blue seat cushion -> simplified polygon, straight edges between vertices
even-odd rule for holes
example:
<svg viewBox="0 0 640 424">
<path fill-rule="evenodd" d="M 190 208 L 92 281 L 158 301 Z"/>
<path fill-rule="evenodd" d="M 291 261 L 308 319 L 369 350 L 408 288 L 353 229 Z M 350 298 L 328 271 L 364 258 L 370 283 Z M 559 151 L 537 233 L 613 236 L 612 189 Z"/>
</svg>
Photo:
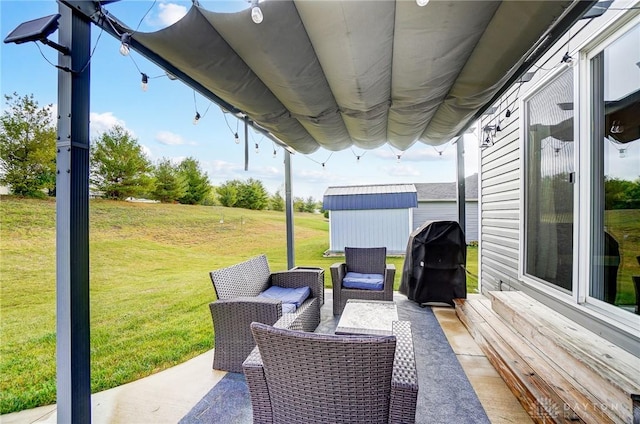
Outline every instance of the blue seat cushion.
<svg viewBox="0 0 640 424">
<path fill-rule="evenodd" d="M 347 272 L 342 282 L 342 286 L 346 288 L 351 288 L 369 290 L 383 290 L 384 284 L 384 276 L 381 274 L 367 274 L 352 272 Z"/>
<path fill-rule="evenodd" d="M 288 313 L 295 312 L 296 309 L 310 296 L 311 292 L 309 287 L 292 288 L 288 288 L 277 286 L 272 286 L 258 295 L 262 297 L 279 300 L 282 302 L 282 313 Z"/>
</svg>

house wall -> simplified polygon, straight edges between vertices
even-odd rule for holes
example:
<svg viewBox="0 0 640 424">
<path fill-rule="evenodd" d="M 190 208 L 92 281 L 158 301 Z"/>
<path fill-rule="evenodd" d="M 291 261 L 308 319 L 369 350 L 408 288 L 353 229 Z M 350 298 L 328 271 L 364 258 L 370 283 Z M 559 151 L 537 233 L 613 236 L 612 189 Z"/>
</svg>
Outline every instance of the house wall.
<svg viewBox="0 0 640 424">
<path fill-rule="evenodd" d="M 386 247 L 389 254 L 405 253 L 409 236 L 412 230 L 412 218 L 411 209 L 381 209 L 359 210 L 330 210 L 330 252 L 343 252 L 345 246 L 354 247 Z"/>
<path fill-rule="evenodd" d="M 481 150 L 480 156 L 479 189 L 480 224 L 479 229 L 479 272 L 481 293 L 498 290 L 521 290 L 557 311 L 623 348 L 637 354 L 640 337 L 605 315 L 595 313 L 575 298 L 558 296 L 551 290 L 545 290 L 543 286 L 522 281 L 520 266 L 524 253 L 521 248 L 522 190 L 520 136 L 521 103 L 515 99 L 530 91 L 557 70 L 562 58 L 568 50 L 573 57 L 578 57 L 578 50 L 615 21 L 619 17 L 628 12 L 610 9 L 604 16 L 594 19 L 581 20 L 555 45 L 551 48 L 531 70 L 536 71 L 533 79 L 520 87 L 516 84 L 495 105 L 501 118 L 500 126 L 502 131 L 496 133 L 493 146 Z M 495 115 L 484 116 L 477 128 L 479 141 L 486 137 L 482 130 L 486 124 L 496 124 Z M 508 104 L 511 112 L 510 118 L 504 118 Z M 623 7 L 622 3 L 614 2 L 612 8 Z M 576 113 L 577 126 L 580 118 Z M 579 260 L 576 249 L 575 261 Z M 577 75 L 574 81 L 581 81 Z M 581 89 L 576 85 L 576 91 Z"/>
<path fill-rule="evenodd" d="M 420 201 L 417 208 L 413 209 L 413 216 L 414 230 L 427 221 L 458 221 L 457 203 L 454 201 Z M 465 237 L 467 243 L 478 241 L 478 201 L 467 201 L 465 205 L 466 213 Z"/>
</svg>

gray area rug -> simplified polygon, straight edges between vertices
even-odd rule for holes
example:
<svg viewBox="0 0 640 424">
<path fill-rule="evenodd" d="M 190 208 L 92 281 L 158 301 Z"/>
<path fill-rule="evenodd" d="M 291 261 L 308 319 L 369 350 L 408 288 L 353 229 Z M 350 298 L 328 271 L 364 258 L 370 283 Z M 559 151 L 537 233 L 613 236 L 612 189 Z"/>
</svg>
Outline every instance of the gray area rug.
<svg viewBox="0 0 640 424">
<path fill-rule="evenodd" d="M 398 308 L 399 319 L 411 321 L 416 358 L 419 388 L 416 418 L 416 423 L 443 424 L 447 423 L 466 424 L 490 423 L 486 414 L 430 307 L 423 307 L 401 295 L 396 294 L 395 298 Z M 243 374 L 229 373 L 180 421 L 180 424 L 223 423 L 243 424 L 252 422 L 252 410 L 247 386 Z M 332 302 L 329 296 L 322 308 L 321 322 L 316 332 L 333 333 L 337 325 L 337 319 L 332 316 Z"/>
</svg>

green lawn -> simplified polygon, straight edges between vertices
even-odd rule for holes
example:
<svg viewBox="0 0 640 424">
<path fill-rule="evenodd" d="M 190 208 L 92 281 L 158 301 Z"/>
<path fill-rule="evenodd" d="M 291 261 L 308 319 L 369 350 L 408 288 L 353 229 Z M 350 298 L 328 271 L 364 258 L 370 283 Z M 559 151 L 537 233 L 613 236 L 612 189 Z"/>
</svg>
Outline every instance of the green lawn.
<svg viewBox="0 0 640 424">
<path fill-rule="evenodd" d="M 90 211 L 91 356 L 92 391 L 101 391 L 165 369 L 212 348 L 212 327 L 208 304 L 215 299 L 208 271 L 235 263 L 265 252 L 273 271 L 287 268 L 285 221 L 284 213 L 216 207 L 134 203 L 92 200 Z M 22 199 L 2 195 L 0 199 L 0 320 L 0 413 L 8 413 L 55 402 L 55 201 Z M 328 249 L 328 223 L 322 215 L 295 214 L 296 265 L 325 268 L 325 285 L 330 288 L 329 266 L 342 258 L 324 258 L 322 253 Z M 470 273 L 477 276 L 477 249 L 469 247 L 468 266 Z M 398 289 L 404 258 L 388 258 L 398 269 L 395 284 Z M 471 275 L 468 279 L 468 291 L 475 292 L 478 280 Z"/>
</svg>

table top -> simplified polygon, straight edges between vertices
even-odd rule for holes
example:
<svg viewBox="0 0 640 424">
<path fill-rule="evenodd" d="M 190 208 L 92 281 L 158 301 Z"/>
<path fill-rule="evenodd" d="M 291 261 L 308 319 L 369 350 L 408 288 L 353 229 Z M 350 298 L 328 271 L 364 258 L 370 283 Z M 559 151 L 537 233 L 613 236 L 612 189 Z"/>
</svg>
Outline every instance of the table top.
<svg viewBox="0 0 640 424">
<path fill-rule="evenodd" d="M 397 308 L 395 302 L 389 301 L 361 300 L 357 299 L 349 299 L 346 304 L 337 326 L 335 334 L 385 335 L 392 335 L 392 322 L 398 320 Z"/>
</svg>

